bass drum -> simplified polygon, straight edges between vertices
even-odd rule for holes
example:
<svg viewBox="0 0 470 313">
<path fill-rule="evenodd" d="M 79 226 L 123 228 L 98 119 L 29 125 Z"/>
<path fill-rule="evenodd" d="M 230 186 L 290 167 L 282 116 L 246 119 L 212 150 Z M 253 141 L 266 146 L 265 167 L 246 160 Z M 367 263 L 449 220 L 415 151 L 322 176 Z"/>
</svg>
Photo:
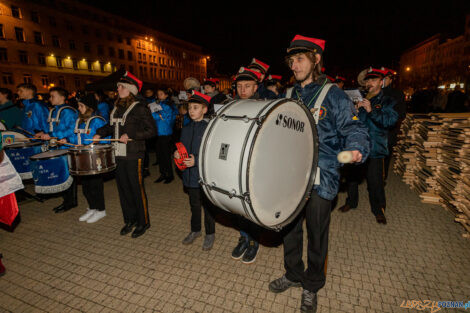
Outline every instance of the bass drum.
<svg viewBox="0 0 470 313">
<path fill-rule="evenodd" d="M 199 154 L 199 172 L 203 190 L 214 205 L 233 213 L 241 215 L 257 224 L 266 228 L 278 230 L 292 221 L 303 209 L 313 187 L 318 157 L 318 138 L 313 116 L 304 105 L 290 99 L 279 99 L 270 101 L 249 99 L 233 101 L 221 108 L 216 117 L 210 121 L 203 136 Z"/>
</svg>

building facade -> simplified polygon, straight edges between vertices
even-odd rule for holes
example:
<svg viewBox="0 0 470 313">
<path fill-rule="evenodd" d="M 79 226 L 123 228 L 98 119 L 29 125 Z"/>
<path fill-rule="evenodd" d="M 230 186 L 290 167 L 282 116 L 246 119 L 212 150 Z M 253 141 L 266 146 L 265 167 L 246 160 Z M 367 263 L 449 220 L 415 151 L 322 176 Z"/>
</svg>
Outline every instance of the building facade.
<svg viewBox="0 0 470 313">
<path fill-rule="evenodd" d="M 457 86 L 466 90 L 470 90 L 470 15 L 467 14 L 464 34 L 452 39 L 444 38 L 439 34 L 435 35 L 428 39 L 409 49 L 402 54 L 400 60 L 400 80 L 402 87 L 413 89 L 433 89 L 438 88 L 447 90 L 453 89 Z"/>
<path fill-rule="evenodd" d="M 194 77 L 202 81 L 206 75 L 208 57 L 204 55 L 201 47 L 117 16 L 72 0 L 40 0 L 30 1 L 0 0 L 0 86 L 12 89 L 20 83 L 27 82 L 35 84 L 40 92 L 46 92 L 51 86 L 61 86 L 69 90 L 82 90 L 86 84 L 108 75 L 120 68 L 125 68 L 146 82 L 166 85 L 175 89 L 183 89 L 183 82 L 186 77 Z"/>
</svg>

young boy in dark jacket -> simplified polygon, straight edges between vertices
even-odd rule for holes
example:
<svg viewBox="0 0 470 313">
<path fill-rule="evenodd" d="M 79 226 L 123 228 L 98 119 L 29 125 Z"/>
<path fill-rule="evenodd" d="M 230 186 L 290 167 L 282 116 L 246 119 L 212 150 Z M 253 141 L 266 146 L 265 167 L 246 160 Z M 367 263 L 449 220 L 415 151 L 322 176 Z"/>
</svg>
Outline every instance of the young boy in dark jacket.
<svg viewBox="0 0 470 313">
<path fill-rule="evenodd" d="M 187 126 L 183 127 L 181 135 L 181 141 L 187 150 L 189 157 L 184 160 L 184 164 L 187 168 L 183 170 L 182 176 L 184 185 L 188 191 L 191 209 L 191 231 L 182 242 L 185 245 L 191 244 L 195 239 L 201 236 L 201 206 L 204 206 L 204 220 L 206 236 L 205 236 L 202 248 L 204 250 L 210 250 L 213 245 L 215 237 L 215 221 L 209 210 L 209 203 L 202 190 L 199 184 L 198 157 L 199 150 L 204 132 L 208 123 L 203 119 L 212 98 L 199 92 L 194 91 L 188 102 L 188 110 L 191 121 Z M 174 157 L 178 159 L 180 158 L 179 152 L 175 150 Z"/>
</svg>

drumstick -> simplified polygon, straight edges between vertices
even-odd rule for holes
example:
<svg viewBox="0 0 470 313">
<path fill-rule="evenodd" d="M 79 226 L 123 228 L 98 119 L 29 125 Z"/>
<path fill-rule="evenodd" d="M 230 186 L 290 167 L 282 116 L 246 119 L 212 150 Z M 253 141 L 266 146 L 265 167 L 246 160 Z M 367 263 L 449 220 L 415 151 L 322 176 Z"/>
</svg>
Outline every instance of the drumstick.
<svg viewBox="0 0 470 313">
<path fill-rule="evenodd" d="M 16 128 L 24 132 L 29 135 L 34 136 L 36 135 L 18 126 L 16 126 Z"/>
<path fill-rule="evenodd" d="M 84 139 L 87 141 L 120 141 L 120 139 Z M 128 139 L 128 141 L 133 141 L 133 139 Z"/>
<path fill-rule="evenodd" d="M 338 152 L 337 159 L 339 162 L 344 164 L 349 163 L 353 160 L 353 156 L 351 151 L 343 151 L 339 153 Z"/>
</svg>

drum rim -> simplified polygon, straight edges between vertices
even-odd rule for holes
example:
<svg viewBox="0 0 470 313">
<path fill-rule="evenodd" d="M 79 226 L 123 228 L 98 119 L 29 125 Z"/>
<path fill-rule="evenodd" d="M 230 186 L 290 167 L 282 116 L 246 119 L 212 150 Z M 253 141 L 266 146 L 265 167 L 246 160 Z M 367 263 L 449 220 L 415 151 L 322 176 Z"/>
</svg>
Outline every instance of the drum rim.
<svg viewBox="0 0 470 313">
<path fill-rule="evenodd" d="M 69 168 L 69 171 L 71 175 L 82 176 L 89 176 L 94 175 L 107 173 L 112 171 L 116 169 L 117 165 L 118 164 L 114 164 L 114 165 L 110 167 L 105 170 L 101 171 L 94 171 L 96 170 L 90 171 L 76 171 Z"/>
<path fill-rule="evenodd" d="M 41 145 L 45 145 L 44 144 L 43 142 L 36 141 L 34 142 L 16 142 L 6 145 L 4 145 L 4 149 L 19 149 L 32 147 Z"/>
<path fill-rule="evenodd" d="M 309 121 L 311 122 L 312 128 L 312 135 L 314 139 L 314 153 L 310 178 L 305 190 L 302 200 L 292 214 L 282 222 L 272 226 L 266 225 L 260 221 L 252 205 L 251 201 L 248 202 L 251 211 L 259 224 L 269 229 L 279 229 L 291 223 L 299 214 L 302 211 L 310 197 L 310 194 L 313 188 L 318 164 L 318 153 L 319 155 L 318 146 L 319 146 L 318 139 L 318 134 L 314 118 L 310 111 L 300 102 L 294 99 L 284 98 L 271 107 L 266 113 L 265 116 L 267 116 L 273 112 L 279 106 L 287 102 L 293 102 L 299 105 L 305 112 Z M 249 194 L 250 191 L 249 186 L 249 173 L 254 145 L 257 137 L 266 120 L 265 118 L 256 130 L 251 143 L 249 153 L 247 160 L 246 183 L 246 190 Z M 240 185 L 241 183 L 241 167 L 240 169 Z"/>
<path fill-rule="evenodd" d="M 79 146 L 74 147 L 70 147 L 68 150 L 71 152 L 85 151 L 90 152 L 94 151 L 107 150 L 112 150 L 113 148 L 114 147 L 110 144 L 101 144 L 97 145 Z"/>
<path fill-rule="evenodd" d="M 61 157 L 69 155 L 68 154 L 68 150 L 49 150 L 33 155 L 28 158 L 33 161 L 42 160 L 47 160 Z M 60 154 L 56 155 L 46 158 L 37 158 L 36 156 L 50 151 L 64 151 L 65 153 Z"/>
</svg>

